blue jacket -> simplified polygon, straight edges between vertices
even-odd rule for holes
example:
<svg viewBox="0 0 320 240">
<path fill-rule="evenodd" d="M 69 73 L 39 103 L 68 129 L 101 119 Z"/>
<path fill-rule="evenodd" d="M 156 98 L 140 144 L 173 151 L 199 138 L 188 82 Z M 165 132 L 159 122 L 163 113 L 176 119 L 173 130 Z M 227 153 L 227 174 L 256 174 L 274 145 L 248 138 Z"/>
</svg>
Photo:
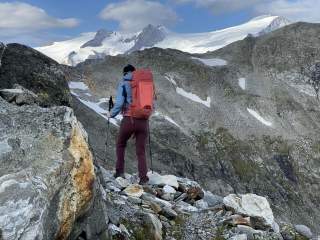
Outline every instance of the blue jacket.
<svg viewBox="0 0 320 240">
<path fill-rule="evenodd" d="M 131 104 L 132 100 L 131 88 L 130 81 L 131 81 L 133 76 L 132 73 L 133 72 L 129 72 L 125 75 L 124 75 L 122 80 L 119 84 L 117 90 L 116 96 L 116 100 L 114 106 L 111 110 L 110 112 L 111 118 L 113 118 L 119 114 L 122 111 L 123 107 L 127 107 Z M 124 88 L 125 88 L 127 96 L 126 98 L 127 102 L 125 106 L 125 97 L 123 93 Z"/>
</svg>

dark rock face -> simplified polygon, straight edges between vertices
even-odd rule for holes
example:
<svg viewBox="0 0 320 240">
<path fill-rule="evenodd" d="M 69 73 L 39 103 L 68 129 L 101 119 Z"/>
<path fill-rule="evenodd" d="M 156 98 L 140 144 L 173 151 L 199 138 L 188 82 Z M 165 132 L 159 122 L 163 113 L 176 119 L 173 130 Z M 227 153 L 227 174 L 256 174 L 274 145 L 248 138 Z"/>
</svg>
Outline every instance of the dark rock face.
<svg viewBox="0 0 320 240">
<path fill-rule="evenodd" d="M 95 47 L 102 46 L 102 43 L 104 39 L 110 36 L 113 32 L 108 31 L 104 29 L 99 29 L 101 30 L 98 30 L 94 38 L 91 40 L 82 45 L 81 48 L 90 47 Z"/>
<path fill-rule="evenodd" d="M 19 44 L 10 44 L 6 45 L 0 45 L 1 66 L 0 69 L 0 88 L 12 88 L 14 84 L 19 84 L 37 94 L 40 100 L 42 106 L 65 105 L 70 105 L 70 94 L 62 67 L 53 60 L 33 49 Z"/>
<path fill-rule="evenodd" d="M 295 23 L 260 37 L 249 36 L 245 39 L 213 52 L 200 55 L 192 55 L 175 50 L 154 48 L 113 57 L 108 56 L 105 60 L 86 61 L 76 67 L 85 75 L 84 81 L 90 86 L 93 93 L 100 98 L 113 95 L 123 66 L 130 63 L 138 67 L 147 67 L 153 70 L 158 97 L 156 109 L 160 113 L 173 119 L 177 125 L 172 124 L 164 118 L 155 116 L 150 122 L 154 166 L 156 171 L 173 173 L 195 179 L 215 194 L 224 195 L 234 192 L 239 193 L 251 192 L 268 197 L 277 218 L 307 225 L 315 230 L 319 229 L 319 212 L 317 206 L 320 200 L 319 171 L 318 163 L 320 127 L 319 123 L 320 111 L 319 104 L 310 85 L 300 75 L 300 67 L 310 63 L 308 52 L 313 52 L 319 59 L 320 40 L 320 24 Z M 178 88 L 197 95 L 202 100 L 210 96 L 211 102 L 210 108 L 183 96 L 176 92 Z M 191 57 L 224 59 L 228 63 L 223 66 L 209 66 Z M 130 149 L 127 162 L 132 162 L 135 153 Z M 104 140 L 96 143 L 96 149 L 103 149 Z M 89 128 L 97 128 L 88 123 L 95 117 L 91 115 L 87 120 Z M 240 86 L 240 78 L 245 78 L 245 89 Z M 130 163 L 128 169 L 135 171 L 135 163 Z M 106 161 L 106 165 L 113 166 L 113 162 Z M 255 115 L 248 110 L 254 110 Z M 90 137 L 96 138 L 97 134 Z"/>
<path fill-rule="evenodd" d="M 151 47 L 155 45 L 157 43 L 161 41 L 165 38 L 165 34 L 162 29 L 161 31 L 161 26 L 156 27 L 150 24 L 148 26 L 144 28 L 140 34 L 139 34 L 135 40 L 135 45 L 130 49 L 129 49 L 127 53 L 130 53 L 134 51 L 139 50 L 145 47 Z"/>
</svg>

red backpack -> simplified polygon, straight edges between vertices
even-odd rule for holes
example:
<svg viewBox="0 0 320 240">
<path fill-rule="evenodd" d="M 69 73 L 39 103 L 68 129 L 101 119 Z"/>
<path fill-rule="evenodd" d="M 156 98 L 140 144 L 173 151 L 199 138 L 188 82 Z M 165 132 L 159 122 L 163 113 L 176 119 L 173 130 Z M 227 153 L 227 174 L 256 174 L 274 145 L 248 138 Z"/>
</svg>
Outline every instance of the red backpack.
<svg viewBox="0 0 320 240">
<path fill-rule="evenodd" d="M 148 69 L 139 69 L 133 72 L 133 78 L 131 82 L 132 102 L 129 108 L 129 114 L 133 117 L 141 119 L 148 119 L 151 115 L 153 111 L 154 105 L 153 107 L 155 96 L 155 91 L 152 72 Z"/>
</svg>

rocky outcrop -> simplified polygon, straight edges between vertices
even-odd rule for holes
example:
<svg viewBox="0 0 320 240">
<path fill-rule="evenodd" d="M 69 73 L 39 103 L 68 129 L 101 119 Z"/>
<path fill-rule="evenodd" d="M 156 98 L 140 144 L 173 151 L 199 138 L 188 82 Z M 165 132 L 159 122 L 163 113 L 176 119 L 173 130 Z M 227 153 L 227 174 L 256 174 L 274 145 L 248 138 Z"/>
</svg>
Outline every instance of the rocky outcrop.
<svg viewBox="0 0 320 240">
<path fill-rule="evenodd" d="M 0 96 L 8 102 L 10 103 L 14 103 L 18 105 L 31 105 L 36 104 L 36 105 L 40 104 L 40 102 L 38 96 L 32 92 L 28 90 L 17 84 L 14 84 L 12 89 L 0 89 Z"/>
<path fill-rule="evenodd" d="M 87 143 L 87 136 L 81 124 L 75 117 L 72 110 L 67 107 L 42 108 L 35 105 L 31 106 L 27 105 L 19 106 L 10 104 L 0 97 L 0 229 L 2 233 L 2 238 L 6 240 L 25 239 L 41 239 L 45 240 L 60 239 L 67 239 L 77 219 L 85 213 L 93 198 L 93 187 L 95 176 L 92 156 Z M 11 92 L 7 90 L 2 92 Z"/>
<path fill-rule="evenodd" d="M 18 44 L 12 44 L 4 45 L 3 43 L 0 47 L 0 89 L 3 88 L 7 89 L 12 88 L 14 84 L 18 84 L 38 95 L 41 106 L 65 105 L 70 106 L 70 94 L 64 72 L 63 67 L 53 60 L 39 52 L 26 46 Z"/>
<path fill-rule="evenodd" d="M 125 178 L 119 177 L 115 179 L 112 172 L 99 166 L 98 173 L 101 177 L 101 190 L 104 200 L 105 212 L 108 216 L 105 222 L 107 226 L 103 235 L 110 239 L 119 239 L 174 240 L 243 239 L 279 240 L 300 239 L 308 239 L 315 238 L 307 227 L 299 225 L 294 227 L 290 224 L 282 223 L 280 228 L 274 221 L 273 213 L 266 198 L 252 194 L 246 194 L 238 198 L 233 194 L 221 199 L 214 204 L 210 204 L 209 197 L 204 198 L 198 195 L 190 196 L 187 190 L 197 188 L 211 196 L 215 194 L 205 191 L 197 182 L 184 178 L 177 178 L 178 185 L 169 191 L 172 195 L 172 199 L 167 199 L 168 187 L 166 177 L 156 173 L 148 172 L 149 177 L 158 179 L 157 183 L 141 186 L 137 184 L 138 178 L 136 174 L 125 174 Z M 258 218 L 261 224 L 265 220 L 264 224 L 256 225 Z M 127 183 L 122 186 L 123 181 Z M 309 238 L 305 238 L 308 233 Z M 274 226 L 278 226 L 275 230 Z"/>
</svg>

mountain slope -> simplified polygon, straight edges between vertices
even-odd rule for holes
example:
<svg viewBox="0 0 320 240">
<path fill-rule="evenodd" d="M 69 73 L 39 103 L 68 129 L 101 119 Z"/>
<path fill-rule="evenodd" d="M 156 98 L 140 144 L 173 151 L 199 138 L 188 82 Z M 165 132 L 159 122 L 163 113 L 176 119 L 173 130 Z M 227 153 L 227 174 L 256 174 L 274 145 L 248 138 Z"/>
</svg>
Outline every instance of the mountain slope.
<svg viewBox="0 0 320 240">
<path fill-rule="evenodd" d="M 154 164 L 154 170 L 168 172 L 196 179 L 213 192 L 223 195 L 234 192 L 240 193 L 251 192 L 269 197 L 278 219 L 289 220 L 294 223 L 304 223 L 319 230 L 319 214 L 317 206 L 320 199 L 318 182 L 320 168 L 319 164 L 320 108 L 310 83 L 299 75 L 301 67 L 310 65 L 310 59 L 306 53 L 313 52 L 319 59 L 320 45 L 318 38 L 320 31 L 320 24 L 296 23 L 259 37 L 251 36 L 215 51 L 204 54 L 192 54 L 170 49 L 153 48 L 131 53 L 130 55 L 108 56 L 103 60 L 88 60 L 75 67 L 84 76 L 80 80 L 89 87 L 85 90 L 71 86 L 74 95 L 84 101 L 89 108 L 97 110 L 96 106 L 106 109 L 106 101 L 101 99 L 113 95 L 123 66 L 129 62 L 138 67 L 150 67 L 154 74 L 158 97 L 156 112 L 151 121 L 151 135 Z M 100 136 L 102 132 L 90 130 L 96 128 L 93 113 L 85 115 L 82 110 L 75 112 L 79 118 L 89 116 L 84 125 L 93 140 Z M 101 155 L 105 154 L 102 140 L 96 142 L 93 146 L 94 151 Z M 134 158 L 134 152 L 132 147 L 128 155 L 129 159 Z M 104 165 L 111 168 L 114 163 L 108 160 Z M 134 169 L 134 162 L 129 161 L 129 170 Z M 113 126 L 112 135 L 116 137 L 117 127 Z"/>
<path fill-rule="evenodd" d="M 56 42 L 51 45 L 37 48 L 36 49 L 54 59 L 60 63 L 70 65 L 75 65 L 89 58 L 101 58 L 107 55 L 115 55 L 124 53 L 128 53 L 146 48 L 155 46 L 163 48 L 171 48 L 194 53 L 202 53 L 220 48 L 232 42 L 242 39 L 249 34 L 255 34 L 272 31 L 289 23 L 282 18 L 274 16 L 263 16 L 258 18 L 255 18 L 248 22 L 238 26 L 206 33 L 193 33 L 183 34 L 171 32 L 161 26 L 156 26 L 148 25 L 141 31 L 137 33 L 127 34 L 116 32 L 111 32 L 99 30 L 96 34 L 92 33 L 86 33 L 77 38 L 60 42 Z"/>
</svg>

